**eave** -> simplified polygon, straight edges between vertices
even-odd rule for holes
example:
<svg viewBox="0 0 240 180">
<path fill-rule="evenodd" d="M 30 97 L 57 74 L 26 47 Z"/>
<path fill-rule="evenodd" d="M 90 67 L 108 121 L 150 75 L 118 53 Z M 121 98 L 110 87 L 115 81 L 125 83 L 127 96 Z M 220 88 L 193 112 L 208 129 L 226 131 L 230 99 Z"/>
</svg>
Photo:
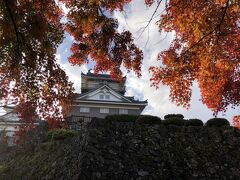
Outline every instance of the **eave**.
<svg viewBox="0 0 240 180">
<path fill-rule="evenodd" d="M 138 103 L 134 102 L 128 102 L 130 103 L 126 102 L 121 102 L 109 101 L 105 101 L 89 100 L 75 100 L 76 103 L 88 103 L 103 104 L 109 104 L 122 105 L 137 106 L 146 106 L 149 104 L 145 101 L 141 102 Z"/>
</svg>

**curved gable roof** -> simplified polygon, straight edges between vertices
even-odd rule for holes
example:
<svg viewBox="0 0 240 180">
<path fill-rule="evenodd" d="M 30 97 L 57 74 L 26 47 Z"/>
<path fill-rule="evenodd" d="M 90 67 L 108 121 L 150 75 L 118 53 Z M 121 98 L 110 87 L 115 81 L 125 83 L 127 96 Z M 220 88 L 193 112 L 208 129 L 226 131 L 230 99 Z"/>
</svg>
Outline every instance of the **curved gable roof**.
<svg viewBox="0 0 240 180">
<path fill-rule="evenodd" d="M 100 94 L 102 90 L 106 89 L 107 90 L 113 95 L 117 97 L 121 102 L 130 103 L 147 103 L 147 101 L 138 101 L 133 99 L 135 98 L 131 97 L 128 97 L 124 96 L 113 89 L 107 85 L 104 85 L 100 87 L 87 92 L 82 94 L 77 94 L 76 99 L 77 100 L 88 100 L 88 97 L 92 96 L 99 93 Z M 105 101 L 103 100 L 98 100 L 101 101 Z M 114 102 L 113 100 L 112 102 Z"/>
</svg>

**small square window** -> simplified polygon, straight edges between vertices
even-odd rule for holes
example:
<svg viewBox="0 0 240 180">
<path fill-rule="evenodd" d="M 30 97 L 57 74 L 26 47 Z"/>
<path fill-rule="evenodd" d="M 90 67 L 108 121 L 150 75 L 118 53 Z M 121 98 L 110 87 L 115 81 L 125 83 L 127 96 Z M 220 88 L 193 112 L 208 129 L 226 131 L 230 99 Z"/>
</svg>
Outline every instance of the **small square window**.
<svg viewBox="0 0 240 180">
<path fill-rule="evenodd" d="M 109 113 L 109 108 L 100 108 L 100 113 L 107 114 Z"/>
<path fill-rule="evenodd" d="M 99 99 L 104 99 L 104 95 L 102 94 L 100 94 L 99 97 Z"/>
<path fill-rule="evenodd" d="M 110 95 L 105 95 L 105 99 L 108 100 L 110 99 Z"/>
</svg>

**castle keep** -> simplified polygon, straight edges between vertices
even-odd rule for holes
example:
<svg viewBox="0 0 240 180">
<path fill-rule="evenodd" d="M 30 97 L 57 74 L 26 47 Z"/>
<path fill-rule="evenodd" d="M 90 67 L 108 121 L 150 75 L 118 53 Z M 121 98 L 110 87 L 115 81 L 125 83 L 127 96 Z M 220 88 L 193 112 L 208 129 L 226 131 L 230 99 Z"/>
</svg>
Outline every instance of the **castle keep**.
<svg viewBox="0 0 240 180">
<path fill-rule="evenodd" d="M 118 114 L 122 114 L 139 115 L 143 110 L 147 104 L 147 101 L 143 101 L 135 100 L 134 97 L 124 96 L 125 92 L 125 84 L 126 78 L 124 77 L 121 81 L 110 79 L 110 75 L 104 74 L 97 74 L 99 75 L 94 74 L 89 71 L 87 74 L 81 74 L 82 79 L 81 80 L 81 90 L 82 90 L 81 94 L 76 94 L 75 104 L 73 106 L 70 115 L 75 116 L 83 116 L 103 118 L 109 115 Z"/>
</svg>

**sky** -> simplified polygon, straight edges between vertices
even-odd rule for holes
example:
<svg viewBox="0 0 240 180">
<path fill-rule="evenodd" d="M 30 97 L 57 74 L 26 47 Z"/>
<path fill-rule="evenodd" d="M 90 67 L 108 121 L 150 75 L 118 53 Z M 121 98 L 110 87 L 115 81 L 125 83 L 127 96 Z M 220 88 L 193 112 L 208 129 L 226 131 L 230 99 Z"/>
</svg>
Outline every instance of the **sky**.
<svg viewBox="0 0 240 180">
<path fill-rule="evenodd" d="M 183 108 L 178 107 L 169 100 L 169 88 L 162 85 L 157 89 L 150 86 L 151 84 L 150 79 L 151 75 L 147 69 L 151 66 L 160 66 L 161 62 L 156 60 L 158 53 L 168 48 L 174 36 L 174 33 L 164 33 L 160 34 L 157 27 L 156 22 L 159 18 L 159 16 L 164 10 L 160 8 L 147 28 L 143 31 L 157 6 L 153 6 L 149 8 L 145 6 L 142 0 L 133 0 L 133 2 L 125 7 L 123 12 L 118 12 L 114 13 L 114 17 L 118 19 L 119 23 L 119 31 L 128 30 L 132 32 L 135 39 L 135 42 L 144 53 L 144 58 L 142 68 L 142 77 L 138 78 L 133 72 L 127 73 L 125 69 L 121 68 L 123 74 L 127 77 L 126 86 L 126 96 L 135 96 L 135 99 L 144 100 L 148 100 L 148 105 L 142 113 L 145 114 L 155 115 L 163 118 L 167 114 L 174 114 L 179 113 L 184 115 L 186 119 L 195 118 L 199 118 L 205 122 L 209 119 L 213 117 L 213 113 L 204 105 L 202 104 L 199 89 L 197 83 L 194 83 L 190 109 L 187 110 Z M 80 92 L 81 87 L 81 72 L 86 73 L 89 69 L 93 67 L 93 63 L 79 67 L 70 65 L 67 61 L 67 57 L 71 54 L 70 49 L 72 38 L 67 34 L 65 34 L 65 39 L 62 45 L 59 47 L 56 55 L 60 64 L 74 84 L 76 92 Z M 217 117 L 224 117 L 231 121 L 232 116 L 239 114 L 240 108 L 236 109 L 230 109 L 223 113 L 219 113 Z"/>
<path fill-rule="evenodd" d="M 143 31 L 144 28 L 150 19 L 156 7 L 153 5 L 152 7 L 148 8 L 144 5 L 143 0 L 134 0 L 131 4 L 125 6 L 124 12 L 118 12 L 114 13 L 114 17 L 118 19 L 119 23 L 119 31 L 128 30 L 132 32 L 135 39 L 135 42 L 142 51 L 143 49 L 144 57 L 142 68 L 142 77 L 138 78 L 133 72 L 127 73 L 125 69 L 121 68 L 125 77 L 127 77 L 126 86 L 126 96 L 135 96 L 135 99 L 144 100 L 148 100 L 148 105 L 142 113 L 145 114 L 155 115 L 163 118 L 167 114 L 175 114 L 179 113 L 184 115 L 186 119 L 195 118 L 199 118 L 205 122 L 209 119 L 213 117 L 213 113 L 204 105 L 202 104 L 200 94 L 197 83 L 194 83 L 190 109 L 187 110 L 183 108 L 178 107 L 169 100 L 169 88 L 162 85 L 157 89 L 150 86 L 151 82 L 150 81 L 151 75 L 148 71 L 149 66 L 160 66 L 161 62 L 156 60 L 158 53 L 168 48 L 174 36 L 174 33 L 165 33 L 159 34 L 156 22 L 159 18 L 159 16 L 163 11 L 163 9 L 159 8 L 152 21 L 147 28 Z M 65 35 L 65 39 L 57 50 L 56 57 L 60 65 L 66 72 L 70 79 L 74 84 L 76 92 L 80 93 L 81 85 L 81 72 L 87 73 L 88 69 L 93 68 L 93 63 L 81 66 L 73 66 L 67 62 L 67 58 L 71 55 L 70 48 L 73 40 L 67 32 Z M 240 113 L 240 106 L 236 109 L 229 109 L 224 113 L 219 113 L 217 117 L 224 117 L 231 121 L 231 117 Z M 68 11 L 64 8 L 65 13 Z"/>
</svg>

